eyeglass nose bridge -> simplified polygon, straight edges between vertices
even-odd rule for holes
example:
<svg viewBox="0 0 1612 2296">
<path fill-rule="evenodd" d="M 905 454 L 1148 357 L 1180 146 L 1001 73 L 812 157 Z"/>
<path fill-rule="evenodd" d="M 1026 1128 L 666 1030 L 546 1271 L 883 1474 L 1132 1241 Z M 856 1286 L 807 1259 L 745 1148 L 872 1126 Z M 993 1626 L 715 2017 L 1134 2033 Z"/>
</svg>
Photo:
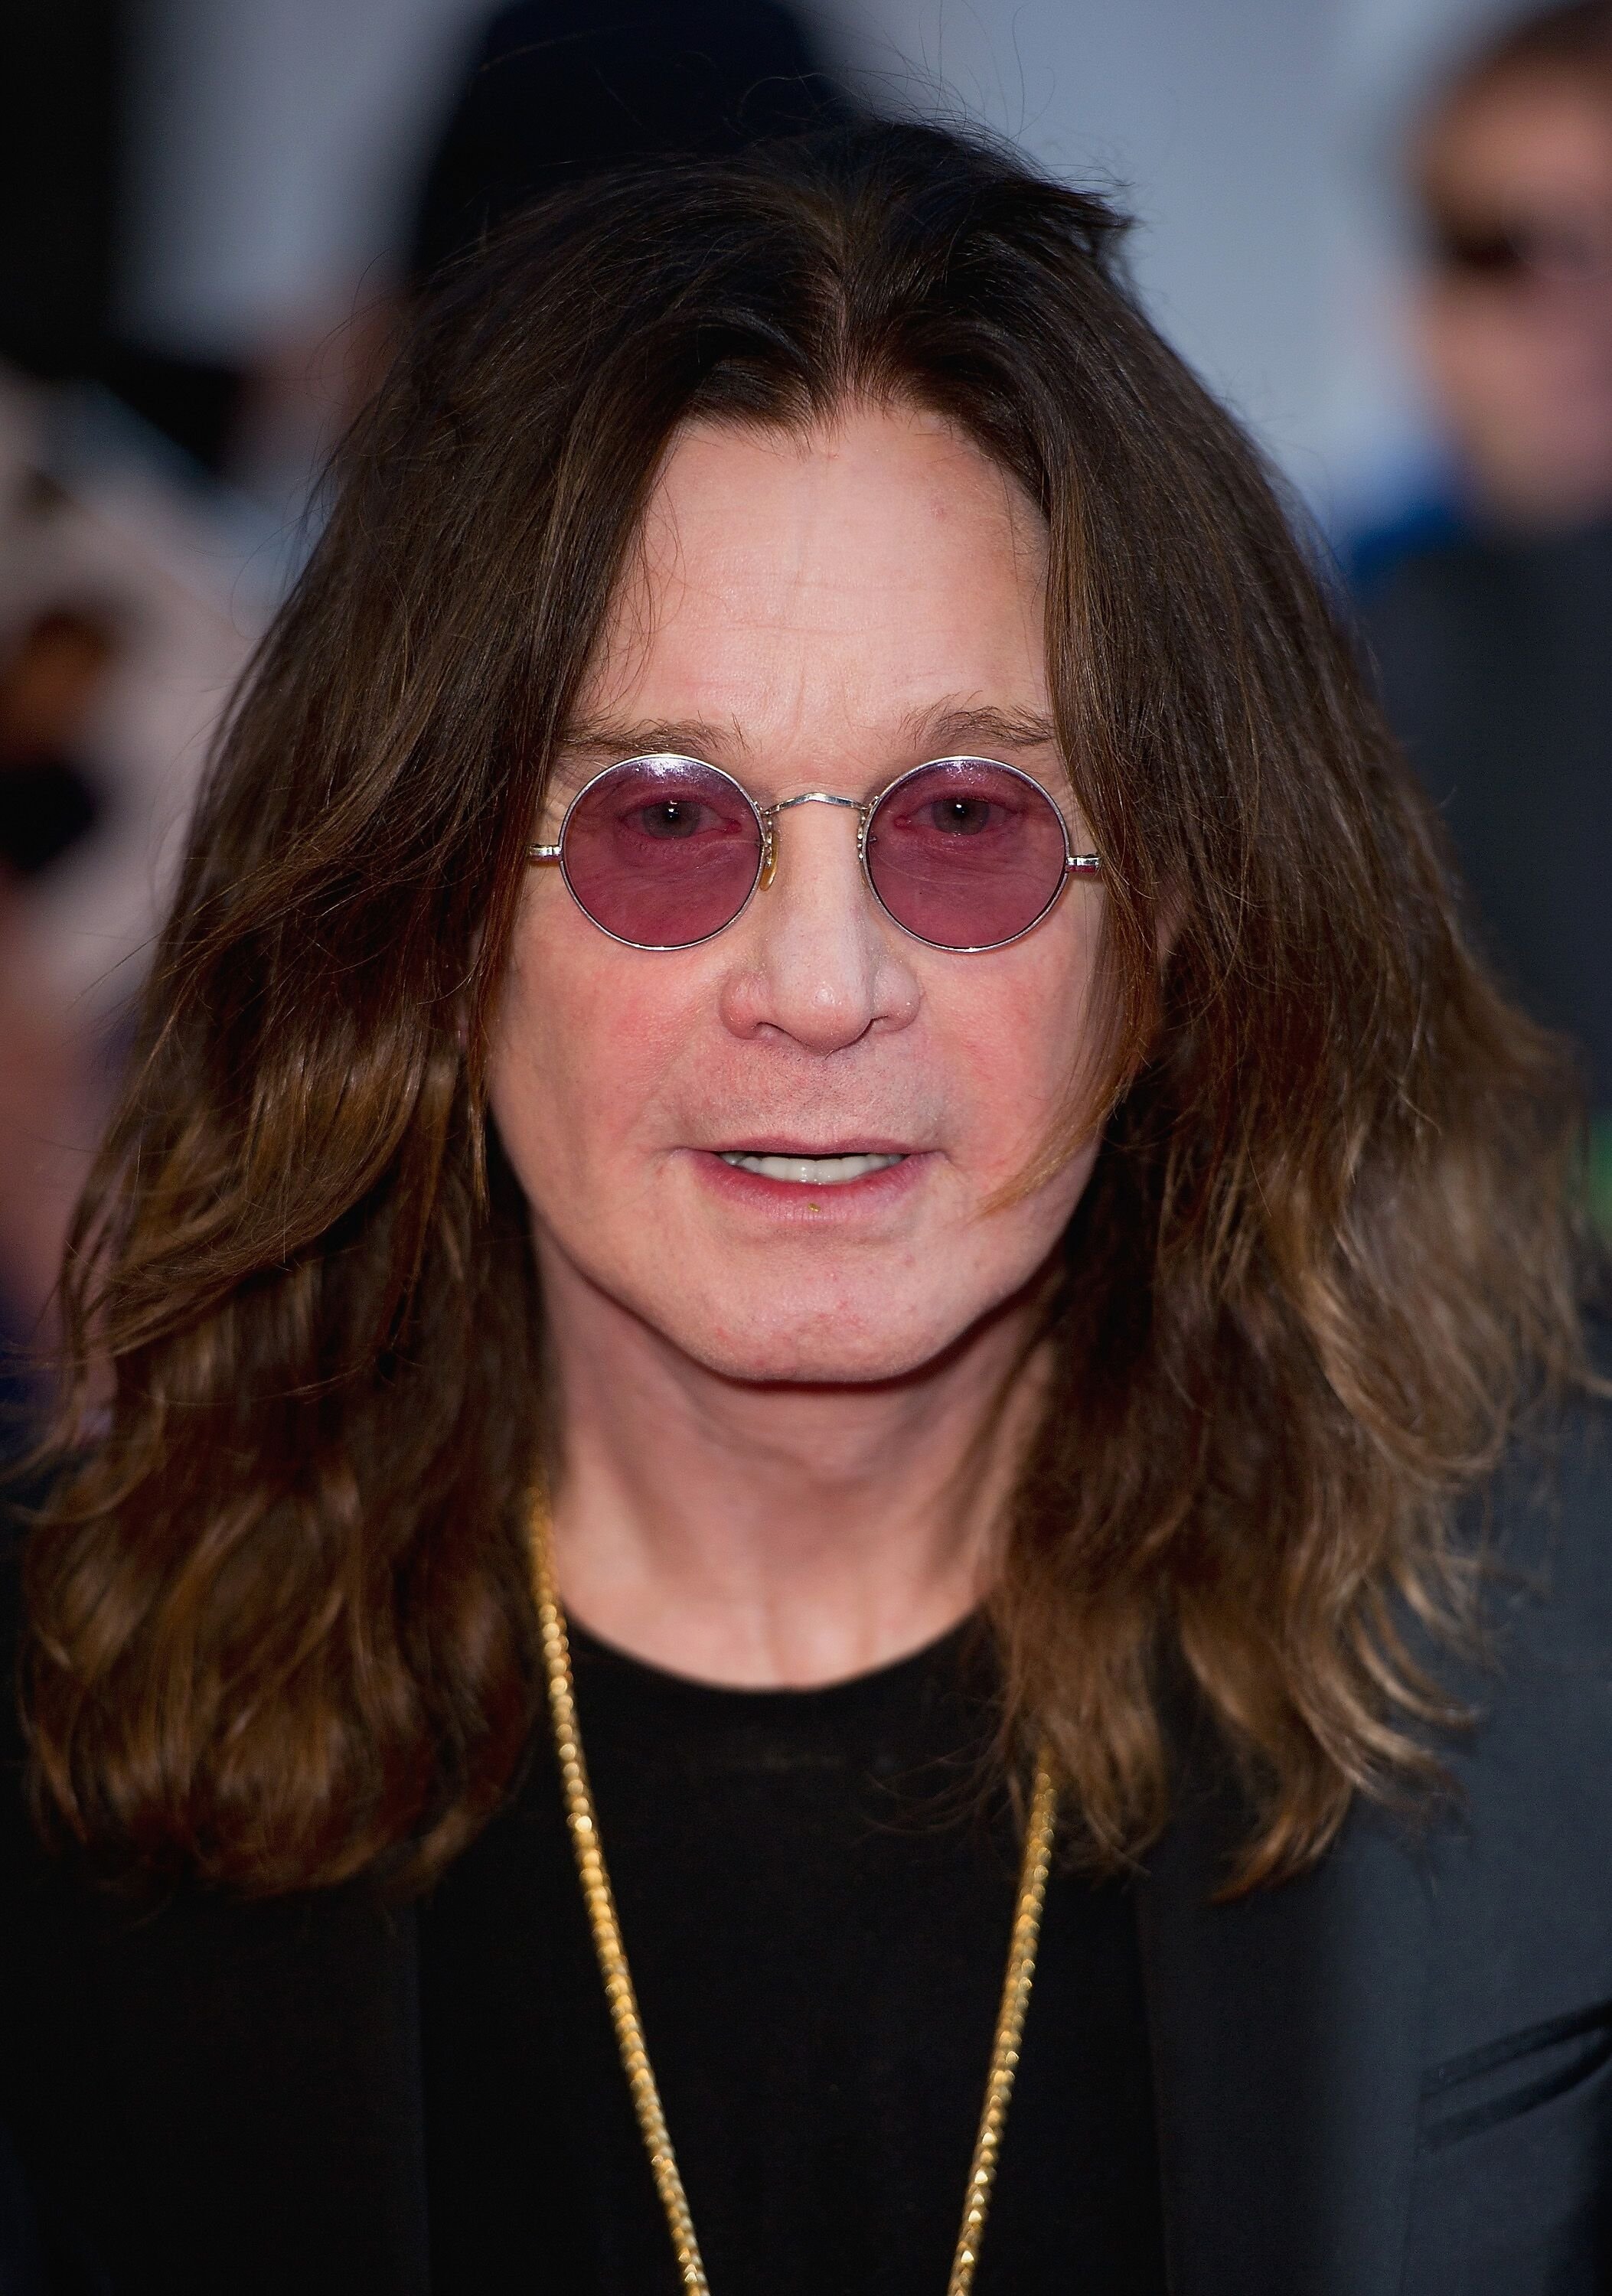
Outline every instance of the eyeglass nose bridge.
<svg viewBox="0 0 1612 2296">
<path fill-rule="evenodd" d="M 867 828 L 873 807 L 868 802 L 832 792 L 810 791 L 757 809 L 763 831 L 763 849 L 759 884 L 762 890 L 771 886 L 777 872 L 776 819 L 782 812 L 808 804 L 824 804 L 854 811 L 858 816 L 858 858 L 863 861 Z"/>
</svg>

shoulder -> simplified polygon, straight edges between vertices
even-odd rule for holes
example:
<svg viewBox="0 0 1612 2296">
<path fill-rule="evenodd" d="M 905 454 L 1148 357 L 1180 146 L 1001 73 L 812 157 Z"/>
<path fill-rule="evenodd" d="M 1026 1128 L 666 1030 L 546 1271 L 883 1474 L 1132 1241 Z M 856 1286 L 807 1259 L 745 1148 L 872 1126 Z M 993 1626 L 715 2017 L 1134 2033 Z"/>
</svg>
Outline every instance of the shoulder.
<svg viewBox="0 0 1612 2296">
<path fill-rule="evenodd" d="M 1431 2055 L 1452 2058 L 1475 2043 L 1612 1999 L 1612 1924 L 1606 1884 L 1607 1844 L 1612 1840 L 1612 1406 L 1585 1397 L 1538 1438 L 1517 1446 L 1485 1498 L 1473 1529 L 1483 1563 L 1483 1640 L 1476 1655 L 1460 1665 L 1455 1684 L 1472 1720 L 1442 1749 L 1453 1790 L 1423 1847 L 1436 1942 L 1428 2015 Z"/>
<path fill-rule="evenodd" d="M 45 2220 L 78 2250 L 104 2259 L 106 2284 L 211 2289 L 226 2257 L 233 2285 L 422 2291 L 425 2284 L 413 1915 L 361 1881 L 314 1895 L 249 1901 L 193 1883 L 138 1899 L 109 1893 L 71 1854 L 51 1855 L 35 1832 L 24 1792 L 24 1742 L 14 1687 L 24 1624 L 21 1561 L 45 1487 L 12 1494 L 0 1516 L 0 1606 L 6 1677 L 0 1831 L 0 2289 L 11 2288 L 4 2241 L 8 2128 Z M 238 2244 L 244 2224 L 255 2227 L 250 2266 Z"/>
<path fill-rule="evenodd" d="M 1468 1533 L 1484 1576 L 1484 1629 L 1493 1644 L 1493 1662 L 1502 1675 L 1542 1668 L 1553 1675 L 1582 1673 L 1612 1677 L 1612 1399 L 1585 1393 L 1576 1397 L 1514 1445 L 1493 1481 L 1468 1513 Z"/>
<path fill-rule="evenodd" d="M 1573 1792 L 1573 1778 L 1601 1798 L 1612 1825 L 1612 1400 L 1587 1391 L 1573 1397 L 1513 1443 L 1496 1474 L 1463 1510 L 1460 1544 L 1477 1573 L 1477 1646 L 1453 1666 L 1454 1686 L 1475 1718 L 1460 1758 L 1473 1792 L 1501 1773 L 1521 1790 L 1530 1783 L 1544 1794 Z"/>
</svg>

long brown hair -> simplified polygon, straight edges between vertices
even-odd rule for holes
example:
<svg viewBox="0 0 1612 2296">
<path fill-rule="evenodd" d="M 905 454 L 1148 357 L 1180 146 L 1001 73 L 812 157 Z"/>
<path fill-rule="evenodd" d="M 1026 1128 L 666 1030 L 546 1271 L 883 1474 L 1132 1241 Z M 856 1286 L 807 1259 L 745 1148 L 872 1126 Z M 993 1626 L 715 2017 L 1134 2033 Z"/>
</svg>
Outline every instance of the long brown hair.
<svg viewBox="0 0 1612 2296">
<path fill-rule="evenodd" d="M 440 291 L 351 441 L 324 538 L 259 659 L 221 742 L 153 974 L 133 1076 L 76 1227 L 65 1296 L 79 1380 L 63 1439 L 87 1447 L 30 1544 L 29 1693 L 40 1807 L 116 1869 L 192 1871 L 257 1892 L 333 1882 L 371 1867 L 422 1884 L 463 1846 L 507 1787 L 534 1715 L 523 1518 L 542 1444 L 542 1316 L 522 1205 L 484 1112 L 487 1031 L 543 780 L 669 439 L 690 416 L 799 425 L 858 398 L 907 398 L 950 417 L 1042 505 L 1051 535 L 1049 656 L 1070 774 L 1106 859 L 1115 1029 L 1105 1146 L 1071 1234 L 1050 1332 L 1061 1374 L 1021 1488 L 996 1614 L 1015 1712 L 1050 1733 L 1100 1856 L 1132 1853 L 1163 1822 L 1168 1768 L 1158 1677 L 1176 1652 L 1248 1773 L 1260 1814 L 1246 1876 L 1281 1874 L 1325 1846 L 1353 1794 L 1414 1775 L 1418 1718 L 1440 1710 L 1397 1622 L 1460 1608 L 1452 1503 L 1491 1466 L 1526 1398 L 1579 1362 L 1570 1195 L 1575 1133 L 1555 1051 L 1505 1004 L 1465 950 L 1438 849 L 1254 451 L 1139 314 L 1118 267 L 1116 217 L 991 149 L 920 127 L 858 127 L 734 161 L 644 170 L 550 201 Z"/>
</svg>

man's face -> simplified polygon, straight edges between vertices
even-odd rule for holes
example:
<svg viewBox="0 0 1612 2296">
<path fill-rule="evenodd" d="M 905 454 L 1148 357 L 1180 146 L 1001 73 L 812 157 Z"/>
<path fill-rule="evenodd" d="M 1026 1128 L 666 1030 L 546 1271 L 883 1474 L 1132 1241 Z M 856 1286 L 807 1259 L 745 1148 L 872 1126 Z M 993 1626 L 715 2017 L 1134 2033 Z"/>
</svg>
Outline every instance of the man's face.
<svg viewBox="0 0 1612 2296">
<path fill-rule="evenodd" d="M 1558 70 L 1539 70 L 1473 89 L 1427 130 L 1417 168 L 1444 250 L 1426 275 L 1419 307 L 1423 352 L 1435 397 L 1487 507 L 1525 528 L 1572 524 L 1612 508 L 1612 86 L 1598 88 Z"/>
<path fill-rule="evenodd" d="M 857 863 L 855 814 L 813 804 L 778 816 L 777 874 L 736 921 L 700 947 L 654 952 L 617 945 L 580 910 L 555 869 L 531 870 L 498 1012 L 491 1071 L 491 1107 L 529 1202 L 551 1314 L 590 1291 L 713 1371 L 744 1381 L 866 1382 L 917 1370 L 1025 1287 L 1053 1250 L 1090 1171 L 1094 1142 L 1007 1208 L 992 1202 L 1047 1147 L 1098 1026 L 1094 985 L 1103 894 L 1077 878 L 1023 940 L 983 955 L 935 950 L 906 935 L 875 904 Z M 1050 733 L 1043 642 L 1046 541 L 1040 516 L 1010 480 L 936 416 L 898 409 L 858 411 L 811 437 L 695 425 L 669 455 L 540 830 L 552 840 L 570 795 L 605 758 L 674 750 L 726 768 L 762 804 L 811 790 L 865 798 L 919 761 L 968 751 L 1022 767 L 1056 795 L 1080 849 L 1089 849 Z M 744 1155 L 827 1160 L 797 1178 L 726 1160 Z M 846 1155 L 878 1159 L 880 1168 L 847 1179 Z"/>
</svg>

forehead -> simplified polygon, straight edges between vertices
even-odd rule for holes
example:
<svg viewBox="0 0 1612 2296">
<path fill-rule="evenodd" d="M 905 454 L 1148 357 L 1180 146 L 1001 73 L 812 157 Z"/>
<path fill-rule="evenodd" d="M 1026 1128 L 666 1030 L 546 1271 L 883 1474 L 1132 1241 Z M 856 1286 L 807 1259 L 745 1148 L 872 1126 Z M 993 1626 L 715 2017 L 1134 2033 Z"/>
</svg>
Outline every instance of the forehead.
<svg viewBox="0 0 1612 2296">
<path fill-rule="evenodd" d="M 1046 537 L 1039 512 L 1011 478 L 940 418 L 907 408 L 856 410 L 827 428 L 802 434 L 696 424 L 682 432 L 664 463 L 646 512 L 637 553 L 621 586 L 581 715 L 588 718 L 693 722 L 731 727 L 738 746 L 781 753 L 827 739 L 878 750 L 946 705 L 1026 714 L 1045 711 Z"/>
<path fill-rule="evenodd" d="M 1612 73 L 1593 78 L 1558 68 L 1543 67 L 1508 74 L 1458 100 L 1426 133 L 1419 159 L 1424 188 L 1435 201 L 1501 208 L 1517 201 L 1538 205 L 1612 202 Z"/>
</svg>

